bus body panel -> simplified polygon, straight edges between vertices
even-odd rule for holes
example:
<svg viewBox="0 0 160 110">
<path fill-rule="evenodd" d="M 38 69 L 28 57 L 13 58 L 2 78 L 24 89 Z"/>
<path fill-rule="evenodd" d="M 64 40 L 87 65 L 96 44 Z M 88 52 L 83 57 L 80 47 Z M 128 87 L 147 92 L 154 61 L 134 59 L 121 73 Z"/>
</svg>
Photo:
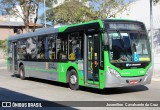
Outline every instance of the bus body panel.
<svg viewBox="0 0 160 110">
<path fill-rule="evenodd" d="M 139 85 L 143 85 L 150 84 L 152 76 L 152 72 L 150 72 L 147 74 L 143 76 L 131 77 L 118 77 L 113 74 L 112 74 L 108 72 L 106 74 L 106 79 L 105 88 L 119 87 L 132 86 Z"/>
<path fill-rule="evenodd" d="M 57 72 L 58 67 L 58 63 L 48 62 L 41 62 L 25 61 L 19 61 L 19 65 L 21 62 L 24 66 L 25 72 L 25 76 L 28 77 L 34 77 L 44 79 L 56 81 L 58 81 L 58 70 Z"/>
</svg>

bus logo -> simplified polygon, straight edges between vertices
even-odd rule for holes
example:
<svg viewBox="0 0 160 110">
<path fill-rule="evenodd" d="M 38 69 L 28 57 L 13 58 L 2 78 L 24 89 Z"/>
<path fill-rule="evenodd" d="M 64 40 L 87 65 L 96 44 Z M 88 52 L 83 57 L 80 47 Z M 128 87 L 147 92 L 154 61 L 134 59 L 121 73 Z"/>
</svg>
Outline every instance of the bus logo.
<svg viewBox="0 0 160 110">
<path fill-rule="evenodd" d="M 133 56 L 134 62 L 139 62 L 139 55 L 136 53 L 135 52 Z"/>
</svg>

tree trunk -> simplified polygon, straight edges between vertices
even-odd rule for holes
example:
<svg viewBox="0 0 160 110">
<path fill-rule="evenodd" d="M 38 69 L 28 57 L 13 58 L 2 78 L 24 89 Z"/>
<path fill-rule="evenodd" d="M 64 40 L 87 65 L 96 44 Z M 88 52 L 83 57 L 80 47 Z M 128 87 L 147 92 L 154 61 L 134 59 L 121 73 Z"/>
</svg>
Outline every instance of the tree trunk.
<svg viewBox="0 0 160 110">
<path fill-rule="evenodd" d="M 27 20 L 24 22 L 26 32 L 29 32 L 29 20 L 25 19 Z"/>
<path fill-rule="evenodd" d="M 34 32 L 36 28 L 36 24 L 38 19 L 38 7 L 39 5 L 37 3 L 36 8 L 36 16 L 34 22 L 33 32 Z"/>
</svg>

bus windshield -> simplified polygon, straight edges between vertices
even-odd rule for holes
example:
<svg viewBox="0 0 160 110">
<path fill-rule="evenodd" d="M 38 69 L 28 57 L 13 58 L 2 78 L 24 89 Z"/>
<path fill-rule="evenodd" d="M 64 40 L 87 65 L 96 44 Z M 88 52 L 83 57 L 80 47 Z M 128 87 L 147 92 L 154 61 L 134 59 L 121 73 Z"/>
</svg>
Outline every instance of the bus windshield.
<svg viewBox="0 0 160 110">
<path fill-rule="evenodd" d="M 133 62 L 146 61 L 150 61 L 150 56 L 149 41 L 146 34 L 141 32 L 131 31 L 128 32 L 124 31 L 112 31 L 108 33 L 109 37 L 109 52 L 110 60 L 112 63 L 121 62 Z"/>
</svg>

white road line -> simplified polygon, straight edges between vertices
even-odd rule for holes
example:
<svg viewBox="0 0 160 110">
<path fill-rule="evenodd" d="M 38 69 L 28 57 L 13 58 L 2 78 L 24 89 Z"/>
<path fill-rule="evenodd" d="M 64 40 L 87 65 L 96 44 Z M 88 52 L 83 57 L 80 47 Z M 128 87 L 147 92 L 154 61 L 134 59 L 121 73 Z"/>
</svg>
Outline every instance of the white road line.
<svg viewBox="0 0 160 110">
<path fill-rule="evenodd" d="M 47 86 L 40 84 L 35 84 L 35 85 L 47 88 L 49 86 Z"/>
</svg>

